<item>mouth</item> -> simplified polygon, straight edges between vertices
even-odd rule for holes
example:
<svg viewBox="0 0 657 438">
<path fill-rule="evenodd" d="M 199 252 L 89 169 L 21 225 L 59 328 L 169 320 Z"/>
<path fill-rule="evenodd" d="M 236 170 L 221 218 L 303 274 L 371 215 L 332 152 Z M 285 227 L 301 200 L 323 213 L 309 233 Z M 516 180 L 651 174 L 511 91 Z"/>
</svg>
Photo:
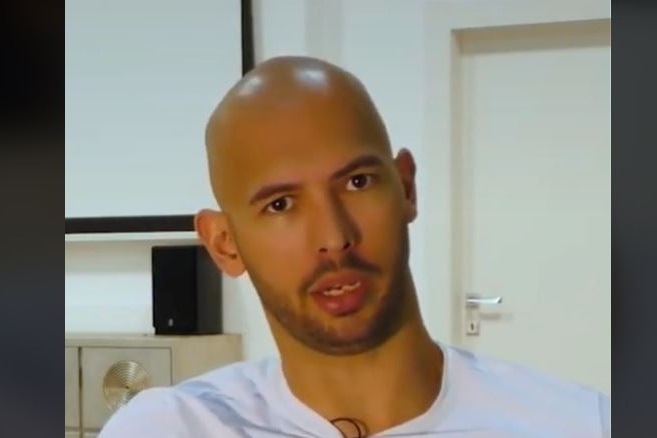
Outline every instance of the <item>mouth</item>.
<svg viewBox="0 0 657 438">
<path fill-rule="evenodd" d="M 366 278 L 362 273 L 351 271 L 345 271 L 327 275 L 314 283 L 309 290 L 310 294 L 314 295 L 317 294 L 329 296 L 339 296 L 357 289 L 366 285 Z"/>
<path fill-rule="evenodd" d="M 342 273 L 324 278 L 314 285 L 310 292 L 315 302 L 321 310 L 335 317 L 342 317 L 356 313 L 366 305 L 369 289 L 368 283 L 366 277 L 356 273 Z"/>
<path fill-rule="evenodd" d="M 354 281 L 356 282 L 345 284 L 338 284 L 329 287 L 320 292 L 323 296 L 339 296 L 357 289 L 361 284 L 361 280 Z"/>
</svg>

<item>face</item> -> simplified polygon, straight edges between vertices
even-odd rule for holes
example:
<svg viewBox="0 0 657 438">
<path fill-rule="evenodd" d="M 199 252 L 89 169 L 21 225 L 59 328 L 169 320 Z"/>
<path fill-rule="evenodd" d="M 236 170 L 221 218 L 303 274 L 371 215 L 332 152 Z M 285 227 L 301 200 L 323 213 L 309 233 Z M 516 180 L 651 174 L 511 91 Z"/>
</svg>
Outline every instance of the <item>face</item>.
<svg viewBox="0 0 657 438">
<path fill-rule="evenodd" d="M 317 351 L 333 355 L 358 353 L 375 347 L 396 331 L 403 321 L 408 289 L 408 223 L 415 215 L 412 157 L 406 152 L 394 161 L 388 152 L 386 134 L 373 123 L 351 115 L 338 103 L 308 101 L 298 110 L 293 107 L 267 114 L 250 114 L 243 127 L 236 121 L 234 142 L 237 146 L 225 158 L 230 165 L 223 172 L 234 182 L 226 194 L 224 208 L 237 258 L 249 275 L 258 293 L 275 336 L 289 336 Z"/>
</svg>

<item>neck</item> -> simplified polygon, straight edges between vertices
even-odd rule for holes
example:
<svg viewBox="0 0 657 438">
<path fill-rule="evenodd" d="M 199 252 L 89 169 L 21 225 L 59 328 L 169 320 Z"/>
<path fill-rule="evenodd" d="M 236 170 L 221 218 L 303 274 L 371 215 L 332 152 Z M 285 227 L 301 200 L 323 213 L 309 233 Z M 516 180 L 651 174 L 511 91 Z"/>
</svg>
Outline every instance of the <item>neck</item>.
<svg viewBox="0 0 657 438">
<path fill-rule="evenodd" d="M 416 317 L 412 318 L 394 335 L 383 344 L 373 350 L 353 356 L 330 356 L 305 349 L 301 351 L 289 351 L 302 348 L 286 345 L 281 351 L 283 371 L 291 391 L 298 399 L 328 420 L 340 417 L 356 418 L 366 425 L 368 434 L 376 433 L 395 426 L 418 416 L 427 410 L 435 400 L 439 392 L 443 366 L 442 352 L 432 340 L 424 326 L 415 302 Z"/>
</svg>

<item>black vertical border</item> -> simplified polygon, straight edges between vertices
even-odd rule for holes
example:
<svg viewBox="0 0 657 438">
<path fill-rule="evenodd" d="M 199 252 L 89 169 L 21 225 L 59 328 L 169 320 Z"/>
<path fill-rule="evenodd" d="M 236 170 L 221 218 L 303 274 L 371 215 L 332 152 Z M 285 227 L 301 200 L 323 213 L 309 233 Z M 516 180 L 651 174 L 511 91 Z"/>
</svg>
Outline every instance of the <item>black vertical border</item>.
<svg viewBox="0 0 657 438">
<path fill-rule="evenodd" d="M 64 407 L 63 377 L 64 305 L 62 234 L 64 209 L 64 2 L 14 1 L 0 3 L 0 437 L 20 436 L 25 438 L 62 435 Z"/>
<path fill-rule="evenodd" d="M 612 6 L 612 351 L 612 409 L 613 427 L 616 437 L 657 437 L 655 426 L 657 383 L 657 111 L 657 3 L 648 1 L 613 1 Z"/>
</svg>

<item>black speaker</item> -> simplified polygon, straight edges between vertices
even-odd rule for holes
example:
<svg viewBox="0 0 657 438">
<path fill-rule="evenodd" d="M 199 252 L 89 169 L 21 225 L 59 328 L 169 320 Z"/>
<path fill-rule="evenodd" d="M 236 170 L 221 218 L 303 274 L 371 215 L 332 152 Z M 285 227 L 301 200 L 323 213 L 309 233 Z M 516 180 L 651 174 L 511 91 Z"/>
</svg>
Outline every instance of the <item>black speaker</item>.
<svg viewBox="0 0 657 438">
<path fill-rule="evenodd" d="M 152 273 L 152 300 L 153 326 L 157 335 L 222 334 L 222 274 L 209 255 L 205 247 L 195 245 L 173 246 L 153 246 L 151 251 Z"/>
</svg>

